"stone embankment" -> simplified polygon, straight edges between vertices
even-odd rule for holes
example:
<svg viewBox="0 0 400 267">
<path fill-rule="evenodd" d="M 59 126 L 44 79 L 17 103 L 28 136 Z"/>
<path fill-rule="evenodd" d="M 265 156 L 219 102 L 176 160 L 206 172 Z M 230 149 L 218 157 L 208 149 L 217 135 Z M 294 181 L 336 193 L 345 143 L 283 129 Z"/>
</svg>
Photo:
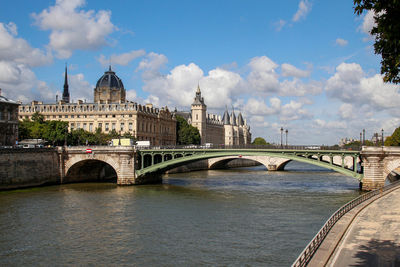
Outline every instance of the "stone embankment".
<svg viewBox="0 0 400 267">
<path fill-rule="evenodd" d="M 46 184 L 57 184 L 60 182 L 59 163 L 58 155 L 56 149 L 28 149 L 23 148 L 19 149 L 0 149 L 0 190 L 16 189 L 18 188 L 38 186 Z"/>
</svg>

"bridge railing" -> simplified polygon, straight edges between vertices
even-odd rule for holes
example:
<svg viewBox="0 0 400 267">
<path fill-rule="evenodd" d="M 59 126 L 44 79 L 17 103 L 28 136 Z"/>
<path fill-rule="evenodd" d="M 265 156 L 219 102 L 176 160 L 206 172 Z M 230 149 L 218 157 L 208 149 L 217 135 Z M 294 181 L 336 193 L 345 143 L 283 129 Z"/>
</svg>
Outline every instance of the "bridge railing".
<svg viewBox="0 0 400 267">
<path fill-rule="evenodd" d="M 326 222 L 320 230 L 315 236 L 309 243 L 292 265 L 292 267 L 306 266 L 313 256 L 325 238 L 338 220 L 344 215 L 358 205 L 367 200 L 373 197 L 400 185 L 400 181 L 398 181 L 386 186 L 382 188 L 371 191 L 360 196 L 349 202 L 337 210 Z"/>
<path fill-rule="evenodd" d="M 313 145 L 279 145 L 275 144 L 263 145 L 255 145 L 251 144 L 243 145 L 233 145 L 215 144 L 209 145 L 177 145 L 171 146 L 173 145 L 161 146 L 154 146 L 138 147 L 139 151 L 141 149 L 277 149 L 282 150 L 280 149 L 295 150 L 347 150 L 360 151 L 361 148 L 359 146 L 344 149 L 337 146 Z"/>
</svg>

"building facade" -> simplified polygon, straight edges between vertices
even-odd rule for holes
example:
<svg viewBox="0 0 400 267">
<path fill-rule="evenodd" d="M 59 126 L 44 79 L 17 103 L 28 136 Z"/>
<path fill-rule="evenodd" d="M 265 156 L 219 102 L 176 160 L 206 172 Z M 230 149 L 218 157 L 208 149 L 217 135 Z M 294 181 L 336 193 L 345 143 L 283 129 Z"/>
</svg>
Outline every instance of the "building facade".
<svg viewBox="0 0 400 267">
<path fill-rule="evenodd" d="M 146 140 L 150 141 L 151 145 L 176 145 L 176 122 L 175 115 L 169 111 L 168 107 L 156 108 L 151 104 L 142 105 L 135 102 L 126 101 L 126 92 L 121 80 L 110 67 L 98 81 L 94 90 L 94 103 L 85 103 L 81 100 L 76 103 L 69 103 L 69 98 L 67 72 L 66 70 L 63 96 L 63 100 L 57 102 L 52 104 L 44 104 L 43 102 L 33 101 L 29 104 L 19 106 L 19 119 L 30 118 L 36 111 L 43 115 L 45 120 L 56 120 L 67 121 L 69 124 L 69 130 L 82 129 L 90 132 L 94 132 L 98 129 L 105 133 L 109 133 L 113 130 L 120 134 L 129 133 L 138 140 Z M 68 100 L 64 96 L 68 96 Z"/>
<path fill-rule="evenodd" d="M 236 118 L 235 112 L 232 110 L 230 115 L 227 108 L 223 116 L 223 117 L 213 114 L 207 114 L 207 107 L 201 94 L 200 88 L 198 85 L 195 96 L 194 101 L 191 106 L 191 112 L 186 116 L 189 124 L 190 124 L 198 129 L 201 137 L 201 143 L 223 144 L 227 146 L 242 145 L 246 145 L 251 143 L 251 136 L 250 127 L 240 112 Z"/>
<path fill-rule="evenodd" d="M 18 109 L 19 103 L 14 101 L 10 100 L 3 96 L 1 96 L 1 88 L 0 90 L 0 146 L 11 146 L 15 145 L 18 138 Z"/>
</svg>

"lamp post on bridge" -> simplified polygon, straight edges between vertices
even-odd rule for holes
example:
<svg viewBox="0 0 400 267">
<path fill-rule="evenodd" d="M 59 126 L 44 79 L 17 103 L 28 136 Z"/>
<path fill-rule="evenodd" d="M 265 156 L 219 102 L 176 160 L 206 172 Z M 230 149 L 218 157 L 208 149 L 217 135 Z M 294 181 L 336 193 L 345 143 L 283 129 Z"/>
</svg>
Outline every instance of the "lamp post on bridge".
<svg viewBox="0 0 400 267">
<path fill-rule="evenodd" d="M 384 130 L 383 129 L 381 130 L 382 134 L 382 146 L 384 146 Z"/>
<path fill-rule="evenodd" d="M 363 139 L 362 143 L 364 146 L 365 142 L 365 129 L 363 129 Z"/>
<path fill-rule="evenodd" d="M 286 136 L 286 149 L 288 146 L 288 129 L 285 130 Z"/>
<path fill-rule="evenodd" d="M 283 136 L 282 138 L 283 134 L 283 127 L 280 128 L 281 134 L 281 149 L 283 146 Z"/>
</svg>

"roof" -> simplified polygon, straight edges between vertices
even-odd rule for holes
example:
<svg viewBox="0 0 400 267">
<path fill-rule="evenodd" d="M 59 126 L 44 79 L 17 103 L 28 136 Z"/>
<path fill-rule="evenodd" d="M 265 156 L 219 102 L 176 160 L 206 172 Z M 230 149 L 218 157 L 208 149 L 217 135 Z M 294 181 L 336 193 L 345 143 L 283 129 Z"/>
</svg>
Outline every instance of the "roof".
<svg viewBox="0 0 400 267">
<path fill-rule="evenodd" d="M 96 85 L 96 88 L 100 87 L 104 87 L 122 89 L 120 88 L 124 89 L 124 87 L 121 79 L 111 70 L 111 66 L 110 66 L 108 71 L 106 71 L 104 75 L 99 79 Z"/>
<path fill-rule="evenodd" d="M 17 101 L 11 100 L 3 96 L 0 96 L 0 102 L 2 103 L 13 104 L 17 105 L 20 103 L 15 102 Z"/>
</svg>

